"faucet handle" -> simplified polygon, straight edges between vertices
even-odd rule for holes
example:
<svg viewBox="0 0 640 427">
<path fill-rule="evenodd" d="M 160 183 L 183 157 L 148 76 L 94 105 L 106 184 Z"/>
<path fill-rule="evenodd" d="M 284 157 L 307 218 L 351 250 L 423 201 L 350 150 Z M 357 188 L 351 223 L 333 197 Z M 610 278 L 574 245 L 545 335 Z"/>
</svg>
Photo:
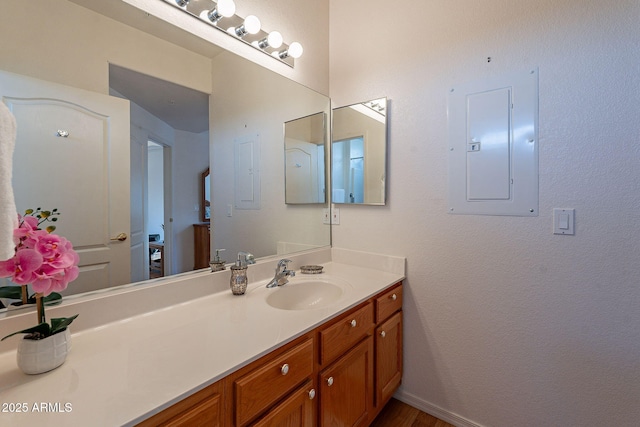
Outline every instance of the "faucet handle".
<svg viewBox="0 0 640 427">
<path fill-rule="evenodd" d="M 279 271 L 281 267 L 284 270 L 282 271 L 286 271 L 288 266 L 288 263 L 292 262 L 291 260 L 287 259 L 281 259 L 278 263 L 277 268 L 276 266 L 276 271 Z"/>
<path fill-rule="evenodd" d="M 241 252 L 238 252 L 237 262 L 241 265 L 246 265 L 255 264 L 255 260 L 254 255 L 248 252 L 244 251 L 239 251 Z"/>
</svg>

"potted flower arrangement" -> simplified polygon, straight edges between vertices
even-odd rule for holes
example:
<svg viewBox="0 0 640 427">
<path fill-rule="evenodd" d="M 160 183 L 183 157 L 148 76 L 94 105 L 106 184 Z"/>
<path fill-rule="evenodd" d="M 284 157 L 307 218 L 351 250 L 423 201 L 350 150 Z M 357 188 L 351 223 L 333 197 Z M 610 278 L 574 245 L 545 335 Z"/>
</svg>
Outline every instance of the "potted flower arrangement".
<svg viewBox="0 0 640 427">
<path fill-rule="evenodd" d="M 53 233 L 56 227 L 51 224 L 42 229 L 39 227 L 46 222 L 55 222 L 59 214 L 56 209 L 49 211 L 39 209 L 28 209 L 23 216 L 19 216 L 18 227 L 14 230 L 15 254 L 12 258 L 0 262 L 0 277 L 8 277 L 22 288 L 21 292 L 23 302 L 27 301 L 27 285 L 31 285 L 36 303 L 38 325 L 5 336 L 2 340 L 17 334 L 26 334 L 18 347 L 18 366 L 26 373 L 31 374 L 45 372 L 61 365 L 64 361 L 70 345 L 70 335 L 67 328 L 78 315 L 67 318 L 52 318 L 50 324 L 46 321 L 43 299 L 52 293 L 64 290 L 70 282 L 78 277 L 78 266 L 79 257 L 68 240 Z M 49 352 L 50 356 L 45 356 L 42 352 Z"/>
</svg>

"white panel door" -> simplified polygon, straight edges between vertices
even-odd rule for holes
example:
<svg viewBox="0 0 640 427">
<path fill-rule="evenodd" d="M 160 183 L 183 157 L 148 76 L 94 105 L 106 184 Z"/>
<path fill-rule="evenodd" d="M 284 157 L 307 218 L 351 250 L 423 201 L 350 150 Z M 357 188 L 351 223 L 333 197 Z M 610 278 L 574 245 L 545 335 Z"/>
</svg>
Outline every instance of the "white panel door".
<svg viewBox="0 0 640 427">
<path fill-rule="evenodd" d="M 129 163 L 129 102 L 122 99 L 5 72 L 0 72 L 0 95 L 17 120 L 17 137 L 15 146 L 13 183 L 17 208 L 20 213 L 29 208 L 58 209 L 61 215 L 57 223 L 56 233 L 70 240 L 80 257 L 80 277 L 70 285 L 65 294 L 79 293 L 130 282 L 130 253 L 129 240 L 112 240 L 120 233 L 130 234 Z"/>
<path fill-rule="evenodd" d="M 318 203 L 318 146 L 313 143 L 288 138 L 286 142 L 285 159 L 285 191 L 286 203 Z"/>
</svg>

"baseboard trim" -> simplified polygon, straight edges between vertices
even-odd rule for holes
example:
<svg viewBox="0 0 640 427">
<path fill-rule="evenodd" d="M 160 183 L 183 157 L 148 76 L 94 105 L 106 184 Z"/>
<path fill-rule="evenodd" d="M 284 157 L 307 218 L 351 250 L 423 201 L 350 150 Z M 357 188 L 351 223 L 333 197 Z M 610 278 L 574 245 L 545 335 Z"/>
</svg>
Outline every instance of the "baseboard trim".
<svg viewBox="0 0 640 427">
<path fill-rule="evenodd" d="M 398 390 L 393 397 L 420 410 L 458 427 L 483 427 L 483 426 L 452 412 L 446 410 L 428 402 L 410 393 L 404 391 Z"/>
</svg>

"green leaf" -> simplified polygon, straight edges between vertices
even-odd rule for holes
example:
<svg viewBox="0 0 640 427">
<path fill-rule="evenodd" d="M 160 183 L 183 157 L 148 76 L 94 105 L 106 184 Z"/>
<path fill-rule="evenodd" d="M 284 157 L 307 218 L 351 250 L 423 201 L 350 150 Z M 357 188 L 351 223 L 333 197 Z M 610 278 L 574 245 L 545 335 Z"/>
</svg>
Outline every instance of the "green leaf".
<svg viewBox="0 0 640 427">
<path fill-rule="evenodd" d="M 3 286 L 5 287 L 0 287 L 0 298 L 16 299 L 20 300 L 21 296 L 22 286 Z"/>
<path fill-rule="evenodd" d="M 78 316 L 78 314 L 74 315 L 74 316 L 66 318 L 51 318 L 51 328 L 50 335 L 52 335 L 64 331 Z"/>
<path fill-rule="evenodd" d="M 49 324 L 45 322 L 33 327 L 19 331 L 15 332 L 4 337 L 0 341 L 1 341 L 12 336 L 23 333 L 28 334 L 35 333 L 43 335 L 45 337 L 51 335 L 50 331 L 51 331 Z"/>
<path fill-rule="evenodd" d="M 48 305 L 56 305 L 61 303 L 62 299 L 62 295 L 58 293 L 54 292 L 43 298 L 43 302 Z M 35 297 L 34 300 L 35 302 Z"/>
</svg>

